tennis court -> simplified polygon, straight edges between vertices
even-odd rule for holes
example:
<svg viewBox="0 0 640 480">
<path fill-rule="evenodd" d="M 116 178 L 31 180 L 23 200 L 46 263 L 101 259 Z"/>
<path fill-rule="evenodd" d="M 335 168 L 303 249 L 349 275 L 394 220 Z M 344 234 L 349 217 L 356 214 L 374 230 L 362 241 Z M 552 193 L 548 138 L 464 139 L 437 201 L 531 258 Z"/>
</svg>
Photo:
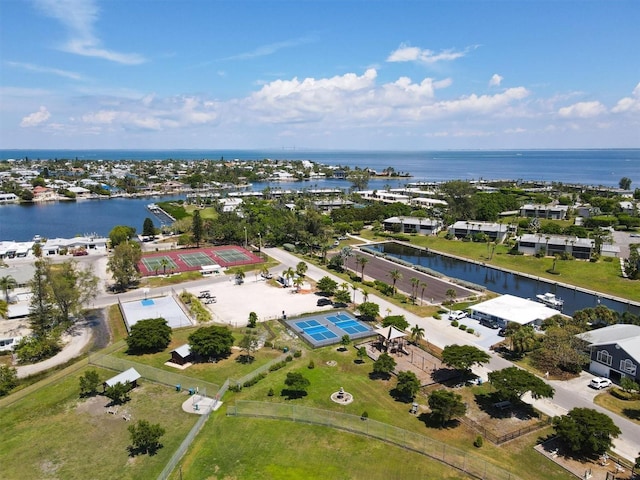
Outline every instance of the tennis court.
<svg viewBox="0 0 640 480">
<path fill-rule="evenodd" d="M 138 265 L 141 275 L 146 276 L 161 274 L 200 270 L 203 266 L 218 265 L 225 268 L 235 266 L 262 263 L 263 259 L 239 246 L 222 246 L 196 249 L 172 250 L 144 255 Z"/>
<path fill-rule="evenodd" d="M 374 334 L 373 329 L 366 324 L 358 320 L 347 312 L 343 311 L 338 313 L 322 314 L 285 320 L 285 323 L 300 336 L 314 347 L 324 346 L 339 343 L 344 335 L 348 335 L 352 340 L 367 337 Z"/>
</svg>

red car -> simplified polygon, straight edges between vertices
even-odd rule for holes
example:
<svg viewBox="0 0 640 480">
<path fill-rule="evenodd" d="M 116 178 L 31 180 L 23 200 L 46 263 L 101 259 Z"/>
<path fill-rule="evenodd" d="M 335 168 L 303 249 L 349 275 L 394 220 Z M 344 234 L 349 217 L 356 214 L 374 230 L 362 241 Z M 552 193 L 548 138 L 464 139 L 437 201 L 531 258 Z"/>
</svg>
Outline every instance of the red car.
<svg viewBox="0 0 640 480">
<path fill-rule="evenodd" d="M 85 250 L 75 250 L 72 255 L 75 256 L 83 256 L 88 255 L 88 252 Z"/>
</svg>

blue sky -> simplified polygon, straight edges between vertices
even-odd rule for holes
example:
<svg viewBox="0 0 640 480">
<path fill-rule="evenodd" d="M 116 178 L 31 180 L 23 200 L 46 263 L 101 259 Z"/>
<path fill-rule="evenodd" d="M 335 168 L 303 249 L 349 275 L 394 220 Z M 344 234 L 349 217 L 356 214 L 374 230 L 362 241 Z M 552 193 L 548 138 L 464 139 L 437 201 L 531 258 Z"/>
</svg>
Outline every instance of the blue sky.
<svg viewBox="0 0 640 480">
<path fill-rule="evenodd" d="M 640 147 L 640 3 L 636 0 L 533 1 L 391 0 L 208 0 L 110 0 L 1 0 L 0 5 L 0 148 L 264 149 L 269 148 L 387 150 Z"/>
</svg>

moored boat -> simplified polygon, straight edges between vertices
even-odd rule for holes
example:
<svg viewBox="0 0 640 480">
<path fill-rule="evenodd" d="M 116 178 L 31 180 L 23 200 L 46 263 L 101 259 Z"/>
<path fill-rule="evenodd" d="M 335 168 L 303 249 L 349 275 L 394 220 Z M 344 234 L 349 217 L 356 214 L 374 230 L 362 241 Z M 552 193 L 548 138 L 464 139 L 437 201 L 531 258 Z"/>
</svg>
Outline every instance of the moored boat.
<svg viewBox="0 0 640 480">
<path fill-rule="evenodd" d="M 554 309 L 561 310 L 563 306 L 564 301 L 553 293 L 547 292 L 548 293 L 540 294 L 536 295 L 536 298 L 542 303 Z"/>
</svg>

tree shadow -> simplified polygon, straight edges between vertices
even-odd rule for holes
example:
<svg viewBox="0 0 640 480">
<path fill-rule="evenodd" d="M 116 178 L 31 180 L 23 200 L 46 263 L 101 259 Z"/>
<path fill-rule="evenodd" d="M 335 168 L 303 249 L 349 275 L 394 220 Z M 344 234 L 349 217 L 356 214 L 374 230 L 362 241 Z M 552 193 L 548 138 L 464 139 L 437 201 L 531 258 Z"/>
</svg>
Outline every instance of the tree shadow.
<svg viewBox="0 0 640 480">
<path fill-rule="evenodd" d="M 631 419 L 636 420 L 640 420 L 640 409 L 638 409 L 624 408 L 622 411 L 623 415 Z"/>
<path fill-rule="evenodd" d="M 390 373 L 378 372 L 370 372 L 368 377 L 372 380 L 388 380 L 392 377 Z"/>
<path fill-rule="evenodd" d="M 398 402 L 403 403 L 410 404 L 408 403 L 413 403 L 414 397 L 410 397 L 405 394 L 401 392 L 396 388 L 394 388 L 390 390 L 390 394 L 393 399 Z"/>
<path fill-rule="evenodd" d="M 147 454 L 150 456 L 156 455 L 159 449 L 163 448 L 163 444 L 159 443 L 151 445 L 145 447 L 135 447 L 132 445 L 127 446 L 127 450 L 130 457 L 134 457 L 140 455 Z"/>
<path fill-rule="evenodd" d="M 417 417 L 427 428 L 440 429 L 450 429 L 458 427 L 460 423 L 458 419 L 453 419 L 443 423 L 441 419 L 436 415 L 432 413 L 422 413 Z"/>
<path fill-rule="evenodd" d="M 242 364 L 250 364 L 254 362 L 255 358 L 254 356 L 246 354 L 241 354 L 243 355 L 239 355 L 236 359 L 236 362 Z"/>
<path fill-rule="evenodd" d="M 446 386 L 453 387 L 462 380 L 462 375 L 459 370 L 452 369 L 450 368 L 442 367 L 433 371 L 432 378 L 436 383 L 440 383 Z"/>
<path fill-rule="evenodd" d="M 302 398 L 307 396 L 308 394 L 306 391 L 300 390 L 283 389 L 281 392 L 281 396 L 286 398 L 288 400 L 292 400 Z"/>
</svg>

